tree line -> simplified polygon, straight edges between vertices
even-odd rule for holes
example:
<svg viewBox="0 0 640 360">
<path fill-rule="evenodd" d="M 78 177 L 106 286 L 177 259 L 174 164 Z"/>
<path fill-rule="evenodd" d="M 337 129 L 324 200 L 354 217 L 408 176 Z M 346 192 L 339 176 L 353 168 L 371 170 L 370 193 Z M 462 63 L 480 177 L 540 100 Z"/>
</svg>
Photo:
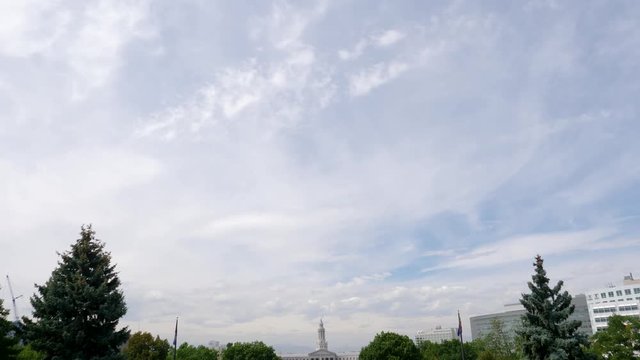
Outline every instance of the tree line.
<svg viewBox="0 0 640 360">
<path fill-rule="evenodd" d="M 168 341 L 146 332 L 130 333 L 129 328 L 118 328 L 119 321 L 127 312 L 120 281 L 103 242 L 97 239 L 91 225 L 81 227 L 80 237 L 67 252 L 60 254 L 60 261 L 45 284 L 36 286 L 36 292 L 30 299 L 33 310 L 32 317 L 24 317 L 15 324 L 7 320 L 8 313 L 0 298 L 0 359 L 43 360 L 166 360 L 174 358 Z M 500 321 L 495 321 L 489 334 L 483 338 L 461 344 L 456 339 L 439 343 L 423 342 L 416 345 L 409 337 L 389 332 L 379 333 L 360 353 L 360 360 L 460 360 L 462 349 L 466 360 L 593 360 L 597 359 L 616 360 L 640 359 L 640 319 L 633 317 L 613 316 L 609 319 L 608 328 L 589 338 L 577 331 L 581 323 L 568 318 L 574 311 L 569 292 L 562 291 L 563 281 L 551 287 L 541 257 L 537 256 L 534 263 L 534 273 L 528 285 L 530 292 L 523 294 L 520 301 L 526 310 L 516 337 L 512 340 L 505 332 Z M 225 360 L 278 360 L 273 348 L 261 342 L 227 344 L 221 351 L 183 343 L 176 350 L 176 358 L 182 360 L 220 359 Z"/>
<path fill-rule="evenodd" d="M 168 341 L 146 332 L 131 333 L 127 327 L 118 328 L 120 319 L 126 314 L 127 309 L 118 275 L 103 242 L 97 239 L 92 226 L 81 226 L 80 238 L 71 246 L 70 250 L 61 254 L 58 264 L 45 284 L 36 285 L 36 293 L 29 299 L 33 309 L 32 317 L 23 317 L 21 321 L 14 323 L 7 320 L 8 312 L 0 301 L 0 359 L 41 360 L 164 360 L 173 359 L 173 353 Z M 273 348 L 261 342 L 229 344 L 223 351 L 183 343 L 176 350 L 176 358 L 182 360 L 209 360 L 221 358 L 225 360 L 278 360 Z"/>
<path fill-rule="evenodd" d="M 492 321 L 491 330 L 483 338 L 460 344 L 460 340 L 452 340 L 436 343 L 425 341 L 416 345 L 409 337 L 393 333 L 380 333 L 360 352 L 360 360 L 400 359 L 407 360 L 460 360 L 464 351 L 464 360 L 594 360 L 598 359 L 615 360 L 625 360 L 640 359 L 640 321 L 637 317 L 614 315 L 609 318 L 607 329 L 598 332 L 590 338 L 585 334 L 577 332 L 582 322 L 569 319 L 575 308 L 571 303 L 572 297 L 567 291 L 562 291 L 563 284 L 561 280 L 552 287 L 543 266 L 543 259 L 539 255 L 535 257 L 533 278 L 528 284 L 530 292 L 523 294 L 520 301 L 526 311 L 515 337 L 509 336 L 504 329 L 504 324 L 498 320 Z"/>
</svg>

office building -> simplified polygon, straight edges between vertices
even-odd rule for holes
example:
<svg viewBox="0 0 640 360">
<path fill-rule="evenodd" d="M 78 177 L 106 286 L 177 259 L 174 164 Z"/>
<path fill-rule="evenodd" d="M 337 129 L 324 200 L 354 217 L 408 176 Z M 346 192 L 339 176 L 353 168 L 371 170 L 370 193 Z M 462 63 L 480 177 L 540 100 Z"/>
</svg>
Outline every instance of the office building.
<svg viewBox="0 0 640 360">
<path fill-rule="evenodd" d="M 524 309 L 520 304 L 507 304 L 504 311 L 502 312 L 475 316 L 470 318 L 471 335 L 473 339 L 479 339 L 484 337 L 492 330 L 492 322 L 496 320 L 500 321 L 503 326 L 504 333 L 508 336 L 513 339 L 516 331 L 521 325 L 521 318 L 526 311 Z"/>
<path fill-rule="evenodd" d="M 435 329 L 427 330 L 419 330 L 416 335 L 415 340 L 416 344 L 418 344 L 425 341 L 429 341 L 435 343 L 441 343 L 448 340 L 457 339 L 456 328 L 448 328 L 444 329 L 440 326 L 436 326 Z"/>
<path fill-rule="evenodd" d="M 505 311 L 497 313 L 475 316 L 470 318 L 471 328 L 471 334 L 473 339 L 481 338 L 485 336 L 491 331 L 492 323 L 495 320 L 502 321 L 504 333 L 512 339 L 516 337 L 516 330 L 520 327 L 522 322 L 521 318 L 527 312 L 520 303 L 505 305 Z M 574 313 L 570 317 L 571 320 L 579 320 L 581 325 L 578 331 L 588 335 L 592 334 L 592 325 L 589 315 L 589 310 L 587 301 L 587 297 L 583 294 L 578 294 L 572 298 L 572 303 L 575 307 Z"/>
<path fill-rule="evenodd" d="M 592 290 L 587 293 L 587 300 L 590 319 L 593 326 L 593 333 L 607 328 L 609 317 L 615 314 L 620 315 L 640 317 L 640 312 L 639 308 L 640 302 L 640 279 L 634 279 L 632 273 L 624 277 L 622 284 L 615 285 L 611 284 L 606 287 Z"/>
</svg>

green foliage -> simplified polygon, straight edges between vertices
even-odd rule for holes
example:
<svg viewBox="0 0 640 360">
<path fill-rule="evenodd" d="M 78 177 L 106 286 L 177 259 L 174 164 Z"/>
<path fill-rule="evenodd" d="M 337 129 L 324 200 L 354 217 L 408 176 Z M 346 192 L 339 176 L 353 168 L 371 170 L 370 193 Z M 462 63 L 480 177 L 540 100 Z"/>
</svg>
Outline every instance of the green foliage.
<svg viewBox="0 0 640 360">
<path fill-rule="evenodd" d="M 592 350 L 598 357 L 610 360 L 615 360 L 638 359 L 640 351 L 640 319 L 630 316 L 613 315 L 608 320 L 608 327 L 604 330 L 597 332 L 592 339 Z"/>
<path fill-rule="evenodd" d="M 43 352 L 47 359 L 73 359 L 94 360 L 121 359 L 120 347 L 130 337 L 128 328 L 116 330 L 119 320 L 126 312 L 126 307 L 120 287 L 120 281 L 115 270 L 115 265 L 111 265 L 111 255 L 104 250 L 104 244 L 95 238 L 95 233 L 90 226 L 82 226 L 81 236 L 68 252 L 61 254 L 61 260 L 49 279 L 44 285 L 36 285 L 37 292 L 31 299 L 34 320 L 24 318 L 26 331 L 25 335 L 34 349 Z"/>
<path fill-rule="evenodd" d="M 517 332 L 522 341 L 522 349 L 525 357 L 531 360 L 564 359 L 584 359 L 590 357 L 584 351 L 588 344 L 588 337 L 576 331 L 581 325 L 580 321 L 568 320 L 569 316 L 573 313 L 574 307 L 571 303 L 572 298 L 567 291 L 560 292 L 564 282 L 560 281 L 552 289 L 549 285 L 549 280 L 543 267 L 543 259 L 539 255 L 535 257 L 533 281 L 528 283 L 531 294 L 522 294 L 521 303 L 528 312 L 523 316 L 523 327 Z"/>
<path fill-rule="evenodd" d="M 498 319 L 493 319 L 491 323 L 491 329 L 484 338 L 483 341 L 486 349 L 481 353 L 482 357 L 486 360 L 490 358 L 496 360 L 513 360 L 517 359 L 516 349 L 514 340 L 508 335 L 504 329 L 504 323 Z"/>
<path fill-rule="evenodd" d="M 235 343 L 225 349 L 222 354 L 222 360 L 277 360 L 279 359 L 272 347 L 268 346 L 262 342 L 253 342 L 251 343 Z"/>
<path fill-rule="evenodd" d="M 44 354 L 43 354 L 32 349 L 30 345 L 28 345 L 21 348 L 19 353 L 17 357 L 17 360 L 44 360 L 45 358 Z"/>
<path fill-rule="evenodd" d="M 361 360 L 419 360 L 421 357 L 418 349 L 411 339 L 407 336 L 389 332 L 382 332 L 377 334 L 371 342 L 361 350 L 359 358 Z"/>
<path fill-rule="evenodd" d="M 421 355 L 421 359 L 426 360 L 461 360 L 461 348 L 459 340 L 449 340 L 439 343 L 435 343 L 428 341 L 421 342 L 419 345 L 419 350 Z M 473 340 L 475 341 L 463 343 L 463 345 L 465 360 L 474 360 L 478 359 L 480 354 L 485 350 L 484 342 L 480 340 Z M 493 360 L 488 358 L 485 360 Z"/>
<path fill-rule="evenodd" d="M 177 360 L 218 360 L 218 351 L 206 347 L 201 345 L 196 347 L 185 342 L 180 345 L 177 350 L 176 357 Z M 167 359 L 173 360 L 173 350 L 171 350 Z"/>
<path fill-rule="evenodd" d="M 492 351 L 488 350 L 483 350 L 478 356 L 478 360 L 498 360 L 496 353 Z"/>
<path fill-rule="evenodd" d="M 128 360 L 165 360 L 169 354 L 170 346 L 167 340 L 160 339 L 157 335 L 155 338 L 148 332 L 137 332 L 132 334 L 123 350 L 123 353 Z"/>
<path fill-rule="evenodd" d="M 0 359 L 15 359 L 18 351 L 16 347 L 18 342 L 15 336 L 15 330 L 13 324 L 7 318 L 9 311 L 4 308 L 2 299 L 0 299 Z"/>
</svg>

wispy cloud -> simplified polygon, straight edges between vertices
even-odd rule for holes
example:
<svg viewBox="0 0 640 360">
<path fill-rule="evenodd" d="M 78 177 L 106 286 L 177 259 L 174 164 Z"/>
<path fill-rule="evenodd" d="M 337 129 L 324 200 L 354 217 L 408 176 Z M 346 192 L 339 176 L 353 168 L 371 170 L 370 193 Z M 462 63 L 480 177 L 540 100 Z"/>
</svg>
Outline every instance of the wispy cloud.
<svg viewBox="0 0 640 360">
<path fill-rule="evenodd" d="M 566 254 L 578 251 L 594 251 L 639 246 L 640 241 L 625 239 L 611 239 L 616 233 L 610 229 L 596 229 L 583 231 L 536 234 L 510 238 L 484 245 L 458 255 L 452 256 L 440 265 L 422 270 L 427 272 L 441 269 L 454 268 L 476 269 L 487 267 L 494 267 L 513 262 L 525 262 L 531 258 L 533 254 L 543 254 L 547 256 Z"/>
<path fill-rule="evenodd" d="M 408 70 L 409 66 L 405 63 L 401 62 L 392 62 L 390 63 L 379 63 L 350 77 L 349 82 L 350 84 L 349 91 L 352 96 L 359 96 L 367 94 L 372 90 L 394 79 L 399 76 L 404 72 Z"/>
<path fill-rule="evenodd" d="M 72 99 L 83 99 L 88 91 L 105 84 L 122 63 L 121 56 L 125 46 L 136 39 L 147 38 L 153 34 L 152 28 L 148 22 L 149 4 L 146 0 L 135 4 L 118 1 L 105 1 L 101 0 L 64 5 L 55 2 L 43 3 L 29 1 L 16 3 L 6 3 L 0 19 L 0 53 L 10 56 L 21 57 L 38 56 L 50 59 L 64 65 L 63 70 L 68 72 L 73 82 L 70 95 Z"/>
<path fill-rule="evenodd" d="M 249 6 L 242 2 L 154 2 L 5 2 L 0 5 L 0 215 L 0 230 L 5 239 L 0 254 L 0 273 L 10 273 L 19 293 L 30 295 L 33 283 L 43 283 L 56 265 L 56 251 L 64 251 L 77 236 L 79 224 L 92 222 L 117 264 L 130 310 L 122 323 L 170 338 L 176 312 L 182 318 L 184 339 L 196 343 L 263 340 L 285 349 L 312 341 L 318 317 L 325 316 L 333 350 L 358 349 L 382 329 L 412 334 L 421 328 L 456 325 L 456 308 L 465 315 L 499 310 L 504 303 L 517 300 L 531 274 L 531 259 L 537 252 L 546 257 L 550 277 L 564 280 L 572 293 L 615 280 L 636 267 L 640 227 L 633 220 L 640 200 L 637 129 L 637 63 L 640 8 L 629 4 L 616 6 L 588 1 L 501 7 L 464 1 L 443 4 L 428 1 L 411 6 L 373 6 L 357 2 L 295 3 L 281 0 Z M 30 311 L 27 301 L 17 304 L 24 315 Z"/>
<path fill-rule="evenodd" d="M 369 36 L 358 41 L 352 50 L 338 50 L 338 56 L 343 60 L 353 60 L 359 57 L 370 47 L 382 48 L 391 46 L 401 41 L 407 36 L 405 32 L 397 29 L 392 29 L 377 33 L 369 35 Z"/>
<path fill-rule="evenodd" d="M 186 102 L 154 114 L 139 127 L 137 134 L 141 136 L 157 135 L 167 140 L 171 140 L 179 133 L 197 133 L 204 127 L 223 126 L 229 121 L 240 118 L 260 126 L 266 126 L 262 130 L 268 133 L 279 128 L 295 125 L 302 117 L 327 106 L 332 99 L 335 89 L 330 73 L 327 69 L 317 65 L 313 48 L 304 42 L 303 38 L 304 31 L 308 24 L 324 13 L 324 6 L 320 6 L 309 12 L 297 11 L 285 3 L 273 7 L 272 12 L 267 18 L 256 20 L 252 34 L 256 41 L 267 41 L 282 55 L 278 59 L 264 63 L 250 58 L 241 66 L 227 68 L 215 74 L 211 83 L 203 87 Z"/>
<path fill-rule="evenodd" d="M 264 67 L 251 61 L 241 68 L 231 68 L 219 73 L 211 84 L 205 86 L 184 103 L 151 115 L 148 120 L 143 121 L 137 133 L 141 136 L 157 135 L 167 140 L 172 140 L 178 133 L 196 134 L 203 128 L 228 125 L 232 121 L 248 121 L 248 119 L 259 119 L 265 131 L 291 126 L 296 124 L 303 114 L 325 107 L 331 100 L 334 90 L 329 75 L 321 70 L 313 70 L 313 51 L 297 53 L 283 62 L 275 63 Z"/>
</svg>

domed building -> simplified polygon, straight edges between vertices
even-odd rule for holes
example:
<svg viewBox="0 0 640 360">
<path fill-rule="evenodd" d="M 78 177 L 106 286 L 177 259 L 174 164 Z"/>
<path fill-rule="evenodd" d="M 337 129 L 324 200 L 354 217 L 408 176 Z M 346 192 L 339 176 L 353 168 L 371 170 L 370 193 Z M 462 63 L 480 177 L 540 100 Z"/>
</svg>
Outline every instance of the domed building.
<svg viewBox="0 0 640 360">
<path fill-rule="evenodd" d="M 306 355 L 287 354 L 278 356 L 283 360 L 358 360 L 359 354 L 355 352 L 351 353 L 344 353 L 338 354 L 328 350 L 328 343 L 326 340 L 326 335 L 324 325 L 322 320 L 320 320 L 318 331 L 317 347 L 316 350 Z"/>
</svg>

